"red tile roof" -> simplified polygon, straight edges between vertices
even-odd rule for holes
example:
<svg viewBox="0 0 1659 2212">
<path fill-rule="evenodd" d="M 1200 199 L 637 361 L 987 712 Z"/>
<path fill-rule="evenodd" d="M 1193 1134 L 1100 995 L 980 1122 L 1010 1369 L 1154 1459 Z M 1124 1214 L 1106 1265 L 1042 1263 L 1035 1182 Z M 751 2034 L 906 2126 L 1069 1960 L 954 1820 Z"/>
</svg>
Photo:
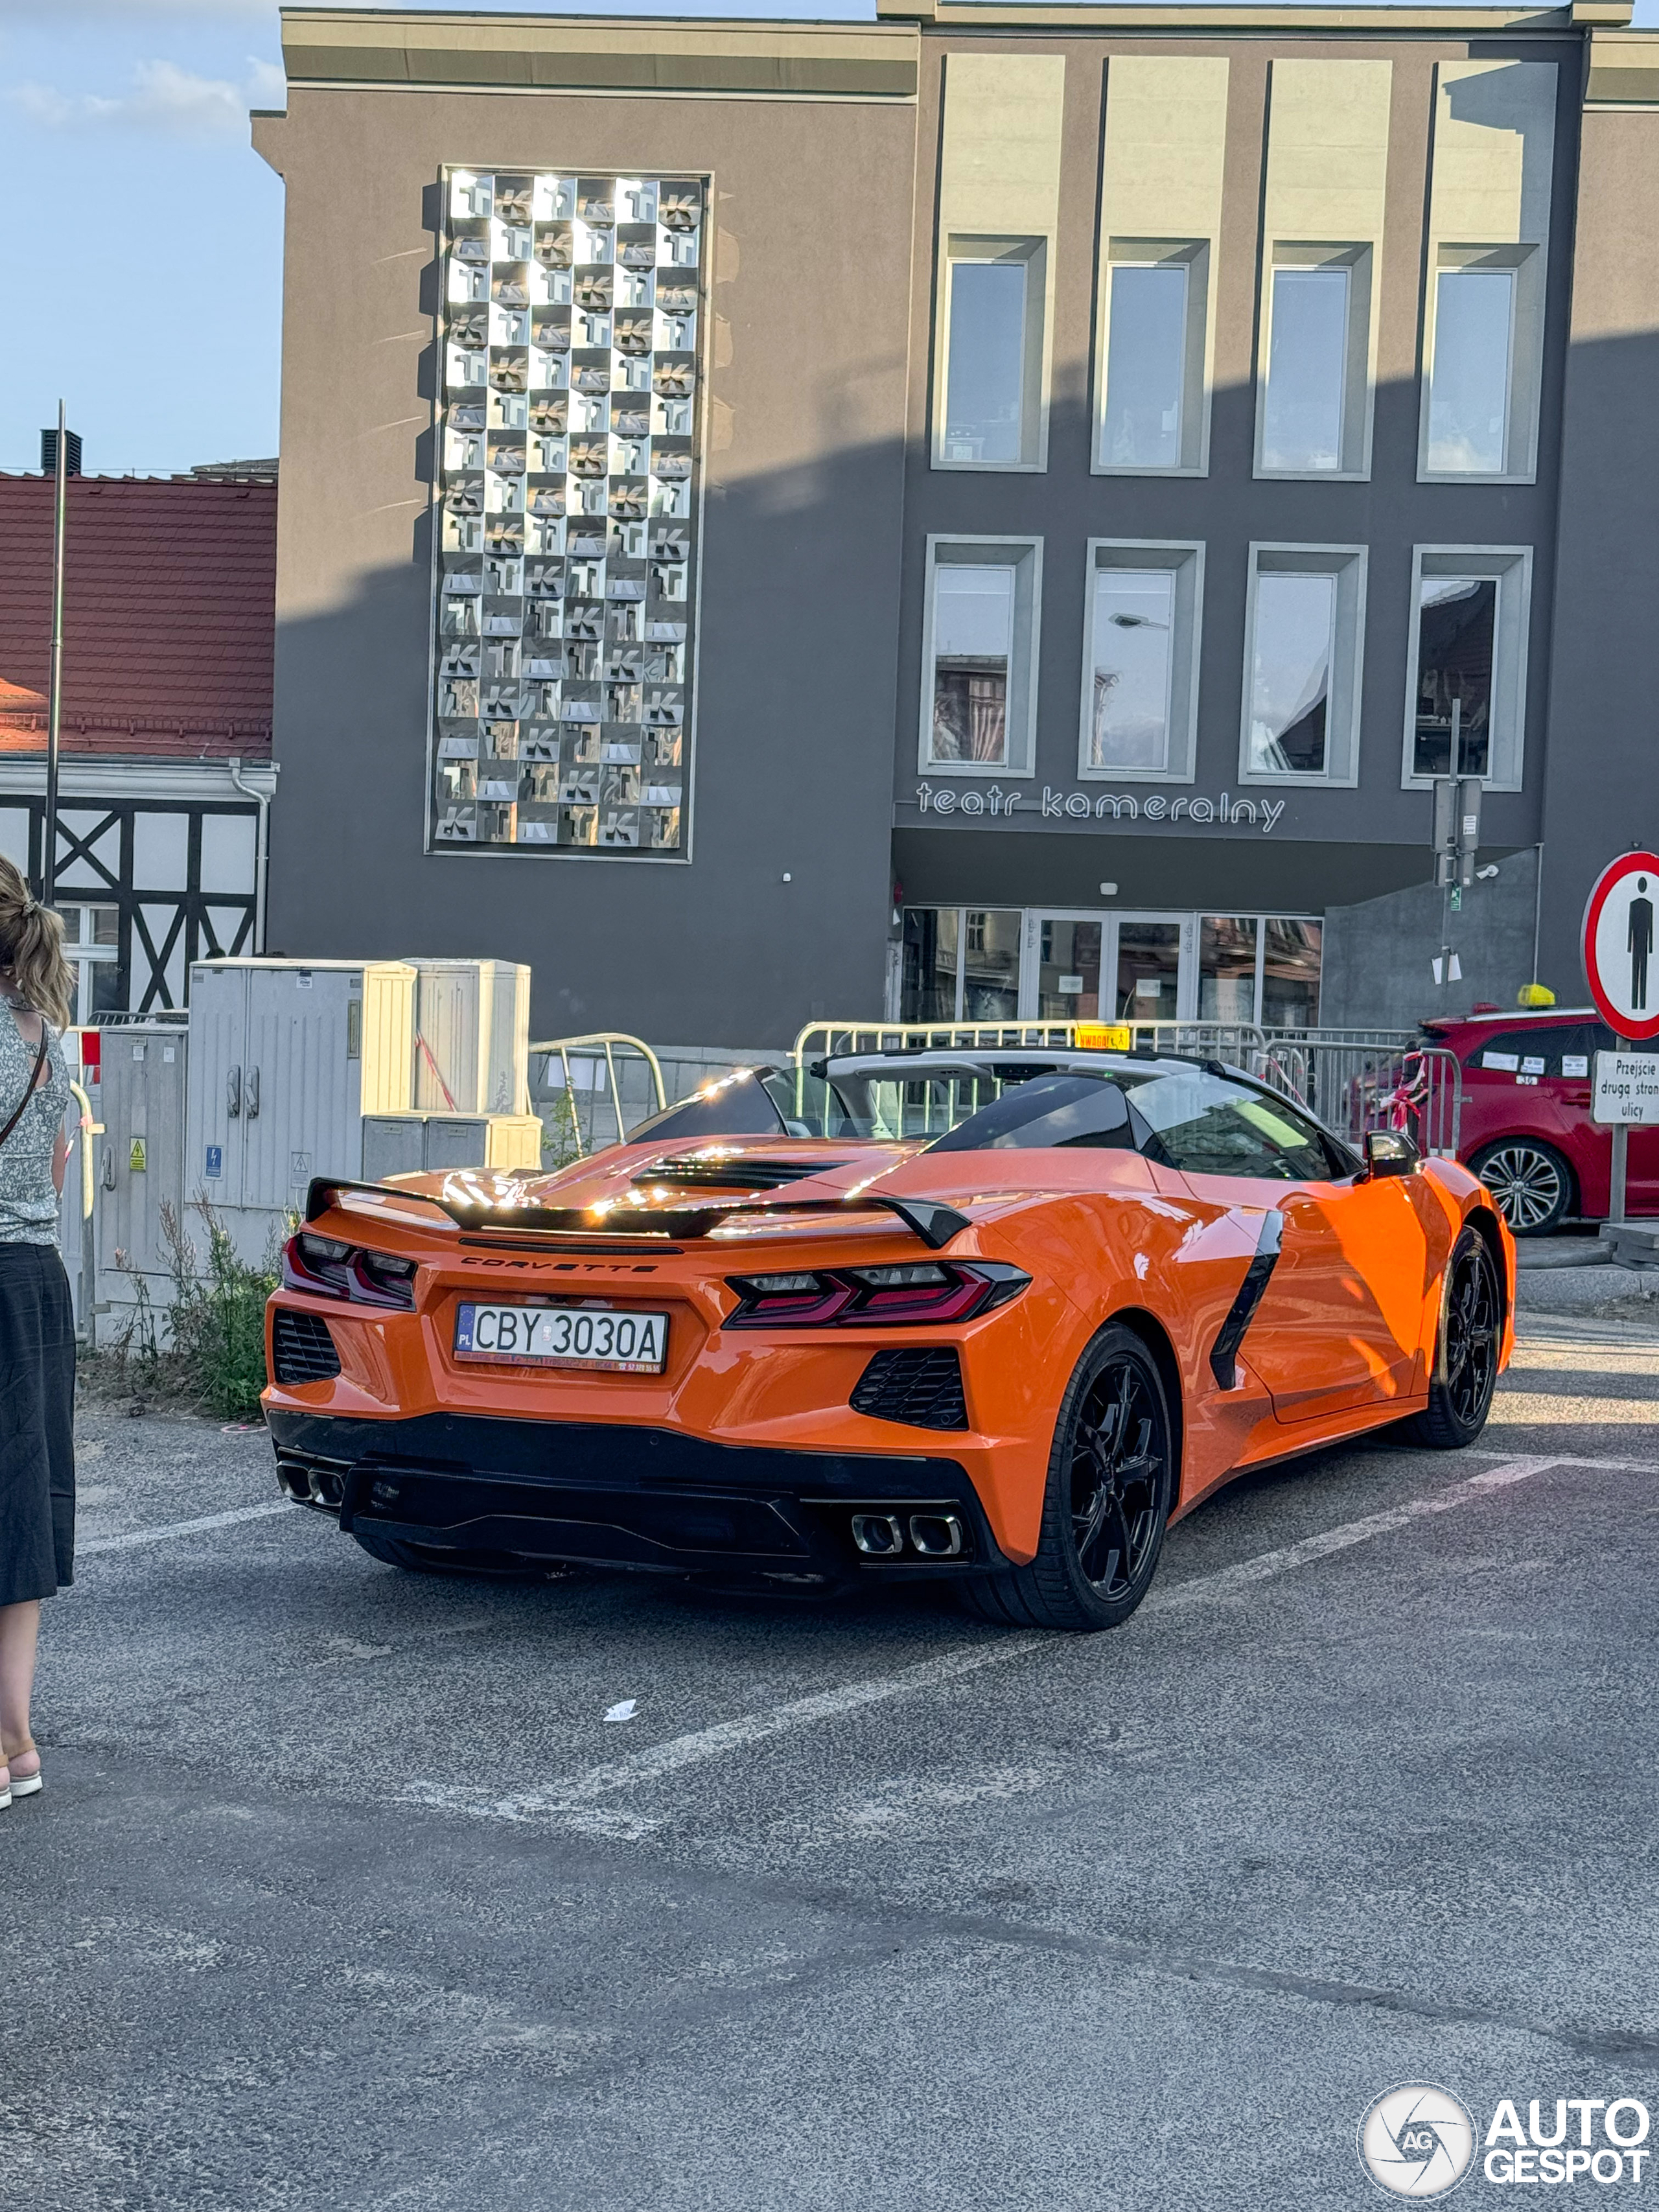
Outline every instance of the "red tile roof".
<svg viewBox="0 0 1659 2212">
<path fill-rule="evenodd" d="M 67 754 L 179 759 L 270 754 L 274 655 L 276 484 L 82 477 L 67 484 L 62 750 Z M 43 476 L 0 476 L 0 754 L 45 751 L 49 675 L 53 483 Z"/>
</svg>

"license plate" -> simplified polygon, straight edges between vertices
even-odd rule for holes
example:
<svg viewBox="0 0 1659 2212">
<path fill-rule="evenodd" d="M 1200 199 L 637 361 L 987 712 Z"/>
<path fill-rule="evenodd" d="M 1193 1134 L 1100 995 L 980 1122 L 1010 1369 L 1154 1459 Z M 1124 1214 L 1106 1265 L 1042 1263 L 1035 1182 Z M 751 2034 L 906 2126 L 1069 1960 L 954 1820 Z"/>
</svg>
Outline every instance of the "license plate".
<svg viewBox="0 0 1659 2212">
<path fill-rule="evenodd" d="M 629 1373 L 659 1373 L 665 1364 L 667 1313 L 592 1307 L 536 1307 L 464 1303 L 458 1310 L 454 1347 L 457 1358 L 590 1369 Z"/>
</svg>

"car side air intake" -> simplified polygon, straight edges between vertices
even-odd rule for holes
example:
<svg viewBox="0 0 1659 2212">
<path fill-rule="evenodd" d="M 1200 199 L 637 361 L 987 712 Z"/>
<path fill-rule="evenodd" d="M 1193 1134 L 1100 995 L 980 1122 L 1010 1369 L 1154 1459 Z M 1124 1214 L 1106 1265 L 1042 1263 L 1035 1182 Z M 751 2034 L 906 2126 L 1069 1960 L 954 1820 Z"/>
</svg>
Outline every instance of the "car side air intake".
<svg viewBox="0 0 1659 2212">
<path fill-rule="evenodd" d="M 1236 1358 L 1244 1335 L 1257 1310 L 1279 1256 L 1283 1224 L 1281 1213 L 1271 1207 L 1264 1215 L 1255 1251 L 1246 1269 L 1244 1276 L 1210 1353 L 1210 1366 L 1222 1390 L 1232 1390 L 1241 1386 Z"/>
<path fill-rule="evenodd" d="M 319 1315 L 280 1307 L 274 1318 L 272 1348 L 273 1380 L 280 1385 L 296 1385 L 337 1377 L 341 1370 L 337 1353 L 326 1323 Z"/>
<path fill-rule="evenodd" d="M 963 1430 L 969 1425 L 959 1358 L 955 1346 L 896 1349 L 878 1352 L 871 1358 L 849 1401 L 854 1410 L 876 1419 L 937 1430 Z"/>
</svg>

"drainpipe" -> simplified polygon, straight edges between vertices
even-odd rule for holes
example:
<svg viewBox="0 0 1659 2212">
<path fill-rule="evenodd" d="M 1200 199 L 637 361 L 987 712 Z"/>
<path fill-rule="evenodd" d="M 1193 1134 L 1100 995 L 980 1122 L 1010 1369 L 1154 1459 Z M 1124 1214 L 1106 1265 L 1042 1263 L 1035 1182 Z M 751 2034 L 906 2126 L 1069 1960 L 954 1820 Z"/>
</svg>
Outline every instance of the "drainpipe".
<svg viewBox="0 0 1659 2212">
<path fill-rule="evenodd" d="M 256 852 L 256 899 L 254 955 L 263 955 L 265 948 L 268 853 L 268 824 L 270 794 L 258 790 L 242 780 L 240 757 L 232 757 L 228 763 L 231 782 L 238 791 L 253 799 L 259 809 Z"/>
</svg>

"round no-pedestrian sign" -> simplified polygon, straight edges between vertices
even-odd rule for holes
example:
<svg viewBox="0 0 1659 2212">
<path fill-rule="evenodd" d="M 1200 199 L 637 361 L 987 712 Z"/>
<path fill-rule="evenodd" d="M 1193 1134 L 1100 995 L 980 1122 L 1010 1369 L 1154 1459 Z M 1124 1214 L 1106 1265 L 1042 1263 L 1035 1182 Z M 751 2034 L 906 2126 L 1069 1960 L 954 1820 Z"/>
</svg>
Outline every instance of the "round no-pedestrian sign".
<svg viewBox="0 0 1659 2212">
<path fill-rule="evenodd" d="M 1583 921 L 1583 958 L 1589 988 L 1598 1010 L 1619 1037 L 1644 1042 L 1659 1036 L 1659 856 L 1641 850 L 1624 854 L 1604 869 L 1591 890 Z"/>
</svg>

